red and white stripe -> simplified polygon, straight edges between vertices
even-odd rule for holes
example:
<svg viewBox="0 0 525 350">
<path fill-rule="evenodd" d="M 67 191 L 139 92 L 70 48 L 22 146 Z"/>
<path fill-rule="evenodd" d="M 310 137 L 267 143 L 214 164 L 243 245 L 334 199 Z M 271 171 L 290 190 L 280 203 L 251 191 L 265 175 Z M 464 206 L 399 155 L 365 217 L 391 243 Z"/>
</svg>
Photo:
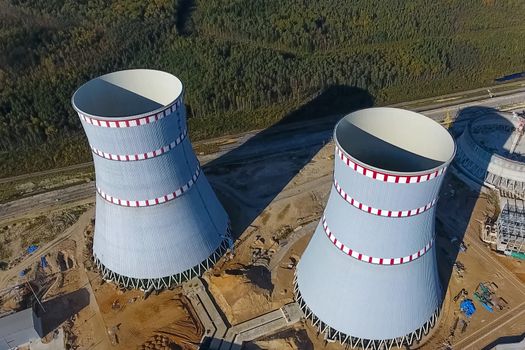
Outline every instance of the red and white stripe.
<svg viewBox="0 0 525 350">
<path fill-rule="evenodd" d="M 423 174 L 412 176 L 402 176 L 385 173 L 370 169 L 364 167 L 358 164 L 353 161 L 340 149 L 336 145 L 336 151 L 340 159 L 348 166 L 357 172 L 370 178 L 375 179 L 381 181 L 392 183 L 400 183 L 404 184 L 425 182 L 435 178 L 441 175 L 446 171 L 447 167 L 445 166 L 438 169 L 430 173 Z"/>
<path fill-rule="evenodd" d="M 174 103 L 158 113 L 143 117 L 138 118 L 121 120 L 117 119 L 108 120 L 104 120 L 78 113 L 81 120 L 89 124 L 96 126 L 110 128 L 124 128 L 150 124 L 170 115 L 178 109 L 182 103 L 180 99 Z"/>
<path fill-rule="evenodd" d="M 430 250 L 434 242 L 434 238 L 422 248 L 418 251 L 410 255 L 403 257 L 394 258 L 374 257 L 361 253 L 351 249 L 336 238 L 334 234 L 330 230 L 326 221 L 326 219 L 323 215 L 323 221 L 322 221 L 324 230 L 327 236 L 334 245 L 345 254 L 350 256 L 358 260 L 369 263 L 373 264 L 384 265 L 397 265 L 407 263 L 412 261 L 422 256 Z"/>
<path fill-rule="evenodd" d="M 380 216 L 389 217 L 408 217 L 417 215 L 426 211 L 432 207 L 437 202 L 437 198 L 433 200 L 429 203 L 422 207 L 414 209 L 401 211 L 381 209 L 372 207 L 362 203 L 355 199 L 351 197 L 343 190 L 334 178 L 334 186 L 337 191 L 341 196 L 341 197 L 353 206 L 361 210 L 371 214 Z"/>
<path fill-rule="evenodd" d="M 106 193 L 97 186 L 97 191 L 101 197 L 107 201 L 117 205 L 128 207 L 146 207 L 164 203 L 172 200 L 179 197 L 190 189 L 196 181 L 199 176 L 201 171 L 200 167 L 198 167 L 195 173 L 190 180 L 184 185 L 173 192 L 160 197 L 144 200 L 127 200 L 114 197 Z"/>
<path fill-rule="evenodd" d="M 122 161 L 135 161 L 148 159 L 156 157 L 168 152 L 174 148 L 178 145 L 184 140 L 187 135 L 187 130 L 183 130 L 185 131 L 174 141 L 167 145 L 155 150 L 146 153 L 121 155 L 104 152 L 93 147 L 91 147 L 92 152 L 97 155 L 104 158 L 109 160 Z"/>
</svg>

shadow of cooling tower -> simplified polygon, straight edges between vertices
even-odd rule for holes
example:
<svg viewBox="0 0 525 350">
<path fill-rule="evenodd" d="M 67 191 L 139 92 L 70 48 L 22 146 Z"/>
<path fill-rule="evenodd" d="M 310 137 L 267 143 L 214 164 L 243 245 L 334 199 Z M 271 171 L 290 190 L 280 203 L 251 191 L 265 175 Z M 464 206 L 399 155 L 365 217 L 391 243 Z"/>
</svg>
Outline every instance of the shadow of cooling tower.
<svg viewBox="0 0 525 350">
<path fill-rule="evenodd" d="M 357 87 L 335 85 L 326 89 L 311 101 L 287 115 L 278 122 L 257 134 L 237 148 L 208 163 L 203 167 L 207 177 L 230 217 L 234 238 L 238 237 L 264 210 L 302 168 L 309 163 L 324 145 L 332 139 L 334 126 L 344 113 L 373 106 L 374 99 L 367 91 Z M 231 173 L 250 173 L 253 169 L 257 169 L 257 176 L 245 176 L 236 178 L 235 181 L 229 181 L 228 188 L 223 188 L 218 178 Z M 292 165 L 275 171 L 270 171 L 280 164 L 276 159 L 284 154 L 289 154 L 288 160 L 293 160 Z M 259 196 L 252 196 L 252 188 L 260 189 L 263 194 Z M 230 192 L 235 192 L 235 196 Z"/>
<path fill-rule="evenodd" d="M 479 117 L 491 115 L 499 115 L 499 110 L 487 107 L 475 106 L 460 110 L 450 130 L 456 141 L 457 147 L 457 153 L 452 165 L 454 170 L 447 173 L 446 185 L 442 187 L 440 195 L 441 199 L 437 205 L 437 234 L 444 238 L 440 247 L 437 251 L 437 257 L 439 264 L 439 269 L 443 290 L 447 290 L 454 269 L 453 265 L 457 260 L 461 261 L 459 242 L 463 240 L 473 216 L 478 197 L 482 195 L 483 181 L 487 173 L 491 157 L 477 157 L 474 165 L 469 163 L 465 165 L 467 157 L 462 155 L 463 150 L 461 137 L 468 136 L 463 134 L 475 131 L 469 129 L 469 122 Z M 499 139 L 491 146 L 495 148 L 501 148 L 507 140 Z M 500 117 L 503 124 L 507 127 L 512 128 L 512 124 L 505 119 Z M 452 197 L 449 189 L 454 189 L 460 193 Z M 465 171 L 466 167 L 473 170 L 475 177 Z M 452 244 L 454 237 L 459 239 Z M 456 172 L 463 179 L 458 179 Z M 477 154 L 469 154 L 471 158 Z"/>
</svg>

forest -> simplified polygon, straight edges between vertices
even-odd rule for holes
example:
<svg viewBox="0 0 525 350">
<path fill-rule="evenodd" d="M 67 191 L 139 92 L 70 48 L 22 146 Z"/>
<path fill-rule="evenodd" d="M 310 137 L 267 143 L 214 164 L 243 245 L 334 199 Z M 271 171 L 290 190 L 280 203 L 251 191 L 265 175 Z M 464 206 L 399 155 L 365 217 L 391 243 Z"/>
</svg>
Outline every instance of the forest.
<svg viewBox="0 0 525 350">
<path fill-rule="evenodd" d="M 179 77 L 185 85 L 185 100 L 192 139 L 197 140 L 269 126 L 296 110 L 316 95 L 332 86 L 356 87 L 368 91 L 377 106 L 493 84 L 495 78 L 525 69 L 525 0 L 355 0 L 351 1 L 269 0 L 262 1 L 244 0 L 0 0 L 0 177 L 8 176 L 89 161 L 91 157 L 78 117 L 71 108 L 70 97 L 77 87 L 91 78 L 116 70 L 135 68 L 148 68 L 165 70 Z"/>
</svg>

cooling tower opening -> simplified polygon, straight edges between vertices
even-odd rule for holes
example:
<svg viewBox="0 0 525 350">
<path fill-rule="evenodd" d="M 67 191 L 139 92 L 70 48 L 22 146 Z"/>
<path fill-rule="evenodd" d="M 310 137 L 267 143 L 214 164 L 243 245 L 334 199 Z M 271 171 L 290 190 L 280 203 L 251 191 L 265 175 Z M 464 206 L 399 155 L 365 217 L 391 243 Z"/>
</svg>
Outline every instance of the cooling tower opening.
<svg viewBox="0 0 525 350">
<path fill-rule="evenodd" d="M 350 113 L 338 123 L 335 129 L 335 140 L 338 145 L 347 155 L 363 164 L 375 169 L 404 173 L 409 173 L 427 171 L 437 168 L 451 160 L 456 152 L 454 142 L 448 131 L 436 122 L 421 114 L 401 109 L 383 107 L 366 109 Z"/>
<path fill-rule="evenodd" d="M 78 112 L 92 116 L 108 118 L 117 117 L 122 118 L 154 113 L 172 104 L 182 93 L 182 83 L 178 78 L 168 73 L 161 71 L 142 69 L 113 72 L 91 80 L 80 87 L 72 97 L 72 104 Z"/>
</svg>

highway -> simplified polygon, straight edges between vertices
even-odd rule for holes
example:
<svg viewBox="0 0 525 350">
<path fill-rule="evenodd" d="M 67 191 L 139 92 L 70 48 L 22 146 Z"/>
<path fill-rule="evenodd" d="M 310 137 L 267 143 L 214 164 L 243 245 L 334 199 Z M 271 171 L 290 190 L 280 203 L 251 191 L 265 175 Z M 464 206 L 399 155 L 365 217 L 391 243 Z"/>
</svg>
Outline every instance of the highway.
<svg viewBox="0 0 525 350">
<path fill-rule="evenodd" d="M 0 222 L 16 220 L 29 215 L 38 215 L 43 212 L 81 202 L 93 202 L 95 197 L 95 190 L 94 183 L 90 182 L 35 195 L 30 197 L 20 199 L 0 205 Z M 332 131 L 334 117 L 283 125 L 279 127 L 274 127 L 271 133 L 289 133 L 291 138 L 285 143 L 258 145 L 247 149 L 241 154 L 236 154 L 236 158 L 227 157 L 223 160 L 229 164 L 240 162 L 249 157 L 263 158 L 302 147 L 306 147 L 313 142 L 317 142 L 315 136 L 322 136 Z M 453 116 L 460 109 L 476 106 L 496 108 L 501 105 L 509 105 L 525 102 L 525 94 L 521 88 L 515 93 L 508 92 L 504 95 L 492 98 L 485 98 L 481 100 L 465 102 L 457 100 L 457 104 L 452 106 L 433 108 L 437 105 L 434 103 L 423 109 L 421 113 L 437 121 L 443 120 L 445 114 L 450 111 Z M 259 129 L 233 136 L 229 136 L 201 142 L 202 143 L 215 143 L 220 144 L 223 140 L 226 146 L 220 146 L 220 150 L 212 154 L 198 156 L 201 163 L 205 164 L 238 147 L 261 131 Z M 57 169 L 2 179 L 0 181 L 5 182 L 29 178 L 33 176 L 41 176 L 90 166 L 92 163 L 85 163 L 66 168 Z"/>
</svg>

